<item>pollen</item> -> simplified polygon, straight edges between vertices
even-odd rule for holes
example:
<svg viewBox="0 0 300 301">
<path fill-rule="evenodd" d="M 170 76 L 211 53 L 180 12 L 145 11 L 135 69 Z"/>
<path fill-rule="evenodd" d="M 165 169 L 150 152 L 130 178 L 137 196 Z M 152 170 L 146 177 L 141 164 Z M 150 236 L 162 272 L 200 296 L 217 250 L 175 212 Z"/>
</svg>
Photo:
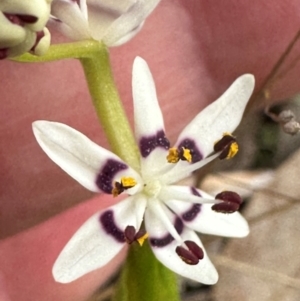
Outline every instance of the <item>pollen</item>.
<svg viewBox="0 0 300 301">
<path fill-rule="evenodd" d="M 136 240 L 139 244 L 141 247 L 143 245 L 145 241 L 149 236 L 150 235 L 146 232 L 144 235 L 138 238 L 136 238 Z"/>
<path fill-rule="evenodd" d="M 122 177 L 120 182 L 114 182 L 114 186 L 111 192 L 114 198 L 115 197 L 116 197 L 126 190 L 131 188 L 135 186 L 137 183 L 135 179 L 131 177 Z"/>
<path fill-rule="evenodd" d="M 192 161 L 192 157 L 191 152 L 189 149 L 183 147 L 182 150 L 182 160 L 184 160 L 184 159 L 190 163 Z"/>
<path fill-rule="evenodd" d="M 230 159 L 234 157 L 237 153 L 239 149 L 239 147 L 237 143 L 238 142 L 234 142 L 230 145 L 229 149 L 228 154 L 226 158 L 226 159 Z"/>
<path fill-rule="evenodd" d="M 187 148 L 182 147 L 179 149 L 175 148 L 171 148 L 169 149 L 169 153 L 167 157 L 167 161 L 170 163 L 176 163 L 180 160 L 185 161 L 192 162 L 192 157 L 191 150 Z"/>
<path fill-rule="evenodd" d="M 124 188 L 127 189 L 134 187 L 137 183 L 135 179 L 130 177 L 122 177 L 121 179 L 121 183 Z"/>
<path fill-rule="evenodd" d="M 180 158 L 179 157 L 179 153 L 177 149 L 178 148 L 170 148 L 169 151 L 169 153 L 167 157 L 166 157 L 168 162 L 171 163 L 176 163 L 178 162 Z"/>
<path fill-rule="evenodd" d="M 225 132 L 222 138 L 214 144 L 214 151 L 216 152 L 220 152 L 220 156 L 219 157 L 221 160 L 226 159 L 230 159 L 234 157 L 237 153 L 239 149 L 236 139 L 236 138 L 229 133 Z"/>
</svg>

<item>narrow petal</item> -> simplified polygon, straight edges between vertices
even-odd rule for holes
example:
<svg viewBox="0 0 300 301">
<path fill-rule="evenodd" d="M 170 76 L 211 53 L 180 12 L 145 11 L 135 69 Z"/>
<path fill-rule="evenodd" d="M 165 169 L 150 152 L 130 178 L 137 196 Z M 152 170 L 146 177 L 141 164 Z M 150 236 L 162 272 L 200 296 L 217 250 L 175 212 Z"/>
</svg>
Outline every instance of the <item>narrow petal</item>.
<svg viewBox="0 0 300 301">
<path fill-rule="evenodd" d="M 132 82 L 134 106 L 135 136 L 140 149 L 142 160 L 142 169 L 144 174 L 149 174 L 147 173 L 155 174 L 155 167 L 160 168 L 168 163 L 167 162 L 166 158 L 170 144 L 165 135 L 164 128 L 164 120 L 158 103 L 154 81 L 146 61 L 139 57 L 137 57 L 134 62 L 133 67 L 133 73 Z"/>
<path fill-rule="evenodd" d="M 59 24 L 57 21 L 56 27 L 61 30 L 63 34 L 72 39 L 77 40 L 81 40 L 90 39 L 91 37 L 89 30 L 88 22 L 84 14 L 80 9 L 77 3 L 73 1 L 67 0 L 53 0 L 51 7 L 51 11 L 52 15 L 59 19 L 63 24 Z"/>
<path fill-rule="evenodd" d="M 94 215 L 85 222 L 74 235 L 61 252 L 54 265 L 52 271 L 54 278 L 57 282 L 66 283 L 73 281 L 82 276 L 105 265 L 119 253 L 125 244 L 124 230 L 129 225 L 139 228 L 141 226 L 136 224 L 136 217 L 132 200 L 132 196 L 115 205 Z"/>
<path fill-rule="evenodd" d="M 199 113 L 186 127 L 180 135 L 176 143 L 176 147 L 187 147 L 199 155 L 198 161 L 210 154 L 213 150 L 214 143 L 222 138 L 223 133 L 228 132 L 232 133 L 240 123 L 245 108 L 254 88 L 254 77 L 250 74 L 246 74 L 239 77 L 226 91 L 222 96 Z"/>
<path fill-rule="evenodd" d="M 181 243 L 173 239 L 169 233 L 165 230 L 164 226 L 158 218 L 152 213 L 147 210 L 146 212 L 145 221 L 146 228 L 149 235 L 149 239 L 150 245 L 156 257 L 160 261 L 171 270 L 178 274 L 190 279 L 206 284 L 215 284 L 218 279 L 218 273 L 209 259 L 198 236 L 193 231 L 186 228 L 183 228 L 181 223 L 180 230 L 182 241 L 189 240 L 193 241 L 204 250 L 204 258 L 196 265 L 189 265 L 182 261 L 175 251 L 176 247 L 181 245 Z M 180 220 L 173 215 L 175 220 L 175 224 L 180 225 Z"/>
<path fill-rule="evenodd" d="M 164 122 L 163 117 L 157 98 L 155 84 L 153 78 L 146 61 L 139 57 L 136 57 L 134 61 L 132 75 L 132 88 L 133 90 L 135 133 L 137 141 L 142 141 L 140 140 L 147 137 L 158 136 L 160 132 L 162 136 L 157 138 L 163 139 L 164 131 Z"/>
<path fill-rule="evenodd" d="M 120 45 L 119 40 L 131 32 L 136 30 L 136 28 L 140 26 L 143 21 L 148 17 L 158 4 L 161 0 L 138 0 L 129 8 L 127 12 L 123 14 L 111 24 L 111 26 L 107 29 L 103 38 L 104 43 L 109 46 Z"/>
<path fill-rule="evenodd" d="M 66 172 L 86 188 L 92 191 L 97 192 L 102 191 L 106 193 L 111 193 L 113 181 L 120 181 L 121 176 L 132 177 L 139 183 L 142 182 L 138 174 L 124 163 L 121 159 L 109 151 L 99 146 L 90 140 L 84 135 L 68 126 L 60 123 L 44 121 L 37 121 L 33 123 L 33 131 L 38 142 L 47 155 Z M 139 188 L 139 184 L 127 191 L 129 193 L 135 193 Z"/>
<path fill-rule="evenodd" d="M 182 201 L 174 200 L 164 202 L 182 219 L 182 220 L 186 226 L 196 231 L 207 234 L 229 237 L 246 237 L 249 233 L 249 227 L 247 222 L 239 212 L 237 212 L 230 214 L 225 214 L 216 212 L 211 209 L 212 205 L 208 204 L 190 204 L 186 202 Z M 201 194 L 204 198 L 213 198 L 202 191 L 198 190 L 195 193 Z"/>
</svg>

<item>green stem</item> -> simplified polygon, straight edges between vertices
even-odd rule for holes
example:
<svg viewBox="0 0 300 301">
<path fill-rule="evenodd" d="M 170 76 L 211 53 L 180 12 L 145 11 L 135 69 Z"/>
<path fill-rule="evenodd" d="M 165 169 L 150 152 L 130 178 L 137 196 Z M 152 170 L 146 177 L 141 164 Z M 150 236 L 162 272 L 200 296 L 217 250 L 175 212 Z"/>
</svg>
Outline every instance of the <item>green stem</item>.
<svg viewBox="0 0 300 301">
<path fill-rule="evenodd" d="M 121 276 L 118 282 L 112 301 L 165 301 L 167 300 L 176 301 L 180 300 L 178 289 L 177 280 L 175 274 L 161 264 L 154 256 L 147 242 L 141 247 L 136 243 L 132 244 L 130 247 L 127 258 L 122 270 Z"/>
<path fill-rule="evenodd" d="M 114 83 L 107 49 L 103 44 L 99 44 L 99 50 L 89 57 L 80 59 L 84 70 L 89 89 L 97 114 L 111 147 L 112 151 L 119 156 L 132 167 L 139 170 L 139 156 L 138 151 L 134 137 L 122 105 L 120 99 L 118 92 Z"/>
<path fill-rule="evenodd" d="M 65 59 L 76 58 L 78 59 L 83 58 L 87 58 L 92 56 L 100 50 L 98 49 L 105 48 L 102 44 L 97 41 L 93 40 L 85 40 L 87 41 L 82 41 L 71 43 L 57 44 L 51 45 L 49 49 L 45 55 L 41 56 L 36 56 L 29 53 L 26 53 L 18 57 L 11 58 L 11 60 L 18 62 L 30 63 L 37 62 L 47 62 L 60 60 Z"/>
<path fill-rule="evenodd" d="M 111 147 L 111 150 L 119 156 L 133 168 L 139 171 L 139 155 L 135 140 L 127 118 L 120 100 L 118 92 L 115 85 L 111 70 L 109 55 L 106 46 L 100 42 L 91 40 L 72 43 L 60 44 L 51 46 L 48 51 L 44 56 L 38 57 L 27 53 L 13 59 L 18 62 L 47 62 L 70 58 L 75 58 L 79 59 L 83 67 L 89 90 L 99 119 Z"/>
</svg>

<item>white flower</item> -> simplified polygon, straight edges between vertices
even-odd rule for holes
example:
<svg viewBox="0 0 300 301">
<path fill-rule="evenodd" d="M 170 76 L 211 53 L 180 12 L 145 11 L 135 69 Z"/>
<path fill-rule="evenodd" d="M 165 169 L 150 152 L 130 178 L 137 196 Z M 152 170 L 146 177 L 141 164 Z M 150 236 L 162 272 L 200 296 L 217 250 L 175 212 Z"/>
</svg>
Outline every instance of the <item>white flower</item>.
<svg viewBox="0 0 300 301">
<path fill-rule="evenodd" d="M 171 185 L 179 181 L 218 156 L 223 157 L 233 151 L 227 144 L 220 147 L 220 151 L 208 157 L 216 148 L 215 142 L 226 132 L 234 131 L 241 119 L 245 107 L 254 87 L 254 77 L 249 74 L 239 77 L 220 98 L 200 112 L 186 127 L 179 136 L 174 148 L 169 149 L 169 142 L 165 135 L 163 117 L 157 99 L 154 82 L 146 62 L 138 57 L 133 64 L 133 89 L 135 128 L 136 139 L 141 153 L 141 170 L 134 170 L 113 153 L 95 144 L 82 134 L 66 125 L 54 122 L 40 121 L 33 122 L 33 130 L 39 144 L 49 157 L 78 182 L 91 191 L 118 195 L 123 192 L 130 195 L 115 205 L 96 214 L 86 221 L 66 245 L 54 265 L 53 274 L 56 281 L 64 283 L 70 282 L 89 272 L 106 265 L 125 245 L 139 239 L 144 234 L 140 229 L 143 219 L 149 238 L 149 243 L 157 259 L 170 269 L 183 276 L 207 284 L 217 283 L 218 275 L 194 230 L 204 233 L 232 237 L 244 237 L 250 232 L 246 220 L 237 212 L 228 215 L 213 211 L 211 206 L 217 206 L 221 211 L 230 212 L 233 206 L 236 210 L 236 195 L 231 192 L 223 192 L 215 198 L 193 187 Z M 168 163 L 166 157 L 175 162 L 170 154 L 177 154 L 178 163 Z M 225 135 L 225 140 L 230 136 Z"/>
<path fill-rule="evenodd" d="M 16 56 L 24 53 L 30 51 L 34 54 L 39 55 L 43 55 L 48 50 L 50 43 L 50 34 L 48 30 L 45 26 L 50 16 L 50 8 L 51 0 L 32 0 L 28 1 L 20 0 L 2 0 L 0 3 L 0 59 Z"/>
<path fill-rule="evenodd" d="M 54 17 L 50 25 L 54 26 L 66 36 L 74 40 L 83 40 L 92 39 L 102 41 L 108 46 L 117 46 L 127 42 L 140 30 L 144 22 L 160 1 L 161 0 L 80 0 L 76 1 L 68 0 L 54 0 L 52 6 L 51 12 Z"/>
</svg>

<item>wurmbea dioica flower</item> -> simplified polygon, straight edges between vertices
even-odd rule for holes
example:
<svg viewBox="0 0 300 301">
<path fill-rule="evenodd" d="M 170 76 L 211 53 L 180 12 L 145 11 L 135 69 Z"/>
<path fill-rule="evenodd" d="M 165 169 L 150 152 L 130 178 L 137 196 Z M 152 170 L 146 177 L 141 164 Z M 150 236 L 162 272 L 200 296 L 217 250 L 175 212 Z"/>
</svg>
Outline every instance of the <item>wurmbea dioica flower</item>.
<svg viewBox="0 0 300 301">
<path fill-rule="evenodd" d="M 204 233 L 232 237 L 242 237 L 248 235 L 249 229 L 246 220 L 237 212 L 241 199 L 236 193 L 228 191 L 221 192 L 215 198 L 196 188 L 173 185 L 204 165 L 216 158 L 232 157 L 238 151 L 235 139 L 227 133 L 235 130 L 241 119 L 245 107 L 254 87 L 254 77 L 249 74 L 239 77 L 220 98 L 201 111 L 183 130 L 172 149 L 165 135 L 163 117 L 157 99 L 154 82 L 146 62 L 138 57 L 134 62 L 132 79 L 134 107 L 135 133 L 140 152 L 140 170 L 134 170 L 113 153 L 95 144 L 82 134 L 64 124 L 45 121 L 37 121 L 33 123 L 33 130 L 39 144 L 52 160 L 86 188 L 92 191 L 116 195 L 126 193 L 128 197 L 109 208 L 95 214 L 77 231 L 62 251 L 53 267 L 53 274 L 56 281 L 64 283 L 70 282 L 89 272 L 101 267 L 108 263 L 127 243 L 142 242 L 148 236 L 150 245 L 157 259 L 173 271 L 181 275 L 206 284 L 213 284 L 218 280 L 218 275 L 194 230 Z M 145 224 L 145 231 L 141 227 L 143 220 Z"/>
<path fill-rule="evenodd" d="M 0 0 L 0 59 L 17 56 L 29 51 L 36 55 L 43 55 L 48 50 L 50 43 L 50 34 L 48 30 L 45 26 L 50 16 L 50 5 L 52 0 L 32 0 L 28 1 L 20 0 Z"/>
<path fill-rule="evenodd" d="M 145 20 L 156 7 L 160 0 L 80 0 L 76 1 L 70 0 L 54 0 L 52 6 L 51 12 L 54 17 L 50 21 L 50 26 L 54 26 L 66 36 L 74 40 L 83 40 L 92 39 L 102 41 L 108 46 L 118 46 L 130 40 L 141 28 Z"/>
</svg>

